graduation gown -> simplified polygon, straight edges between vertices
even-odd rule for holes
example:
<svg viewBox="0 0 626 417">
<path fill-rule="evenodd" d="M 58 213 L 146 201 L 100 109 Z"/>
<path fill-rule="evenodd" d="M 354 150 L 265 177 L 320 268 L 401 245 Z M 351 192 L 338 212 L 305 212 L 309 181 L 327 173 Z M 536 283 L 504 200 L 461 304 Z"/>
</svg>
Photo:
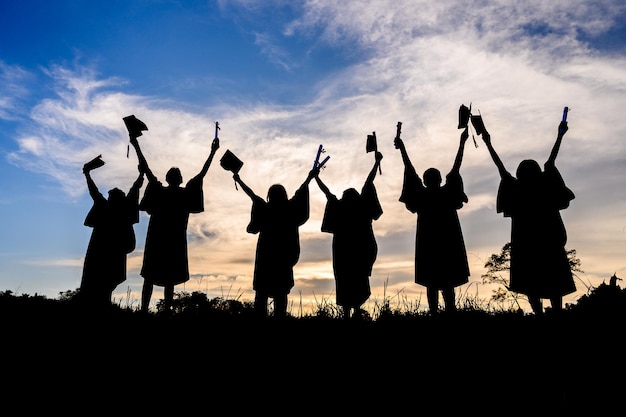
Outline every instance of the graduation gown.
<svg viewBox="0 0 626 417">
<path fill-rule="evenodd" d="M 150 216 L 146 238 L 141 275 L 144 279 L 157 286 L 178 285 L 189 280 L 187 233 L 189 213 L 198 213 L 204 210 L 202 185 L 204 180 L 197 176 L 187 182 L 186 187 L 165 187 L 158 181 L 149 181 L 140 204 L 140 209 L 147 212 Z"/>
<path fill-rule="evenodd" d="M 253 280 L 253 289 L 271 297 L 288 294 L 294 285 L 293 268 L 299 260 L 300 253 L 299 226 L 303 225 L 309 218 L 309 191 L 308 186 L 304 185 L 297 190 L 292 198 L 280 205 L 269 203 L 258 196 L 254 196 L 251 211 L 251 219 L 246 229 L 248 233 L 258 234 Z"/>
<path fill-rule="evenodd" d="M 80 288 L 83 293 L 110 293 L 120 284 L 126 280 L 127 274 L 126 268 L 127 254 L 135 249 L 136 240 L 133 225 L 139 222 L 139 192 L 142 182 L 142 177 L 140 176 L 123 199 L 115 203 L 108 200 L 101 194 L 92 179 L 88 178 L 88 189 L 93 200 L 93 204 L 84 221 L 84 225 L 93 228 L 90 238 L 84 262 Z"/>
<path fill-rule="evenodd" d="M 333 195 L 328 198 L 321 227 L 322 232 L 333 233 L 332 248 L 332 262 L 336 287 L 336 302 L 338 306 L 353 307 L 359 307 L 368 299 L 371 294 L 369 278 L 376 258 L 378 249 L 373 230 L 372 222 L 380 217 L 383 211 L 378 198 L 374 183 L 365 185 L 357 201 L 353 205 L 343 199 L 339 200 Z"/>
<path fill-rule="evenodd" d="M 566 230 L 559 211 L 566 208 L 575 197 L 573 193 L 565 184 L 556 166 L 547 165 L 538 182 L 525 185 L 508 173 L 501 179 L 497 197 L 497 212 L 511 218 L 510 290 L 516 292 L 547 299 L 570 294 L 576 290 L 565 247 L 567 240 Z"/>
<path fill-rule="evenodd" d="M 417 214 L 415 248 L 415 282 L 422 285 L 439 289 L 454 286 L 458 286 L 467 283 L 470 274 L 465 244 L 457 211 L 469 200 L 465 194 L 461 176 L 457 173 L 449 173 L 446 177 L 446 181 L 444 185 L 436 189 L 428 189 L 424 186 L 420 177 L 411 169 L 405 168 L 403 186 L 399 201 L 403 202 L 408 210 Z"/>
</svg>

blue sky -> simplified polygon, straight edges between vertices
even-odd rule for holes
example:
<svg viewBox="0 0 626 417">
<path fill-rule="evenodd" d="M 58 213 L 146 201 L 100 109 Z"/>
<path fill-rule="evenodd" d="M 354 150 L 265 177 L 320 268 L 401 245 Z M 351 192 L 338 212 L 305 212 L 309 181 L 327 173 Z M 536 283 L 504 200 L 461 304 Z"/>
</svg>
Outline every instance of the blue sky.
<svg viewBox="0 0 626 417">
<path fill-rule="evenodd" d="M 177 291 L 204 291 L 209 295 L 253 299 L 251 280 L 256 236 L 245 233 L 251 202 L 216 161 L 228 148 L 245 162 L 240 176 L 261 196 L 274 182 L 283 184 L 291 195 L 307 175 L 320 142 L 331 157 L 322 177 L 336 195 L 348 187 L 360 188 L 375 159 L 365 152 L 365 137 L 375 130 L 384 160 L 376 183 L 385 213 L 374 225 L 380 251 L 371 280 L 371 303 L 389 298 L 394 302 L 425 305 L 424 288 L 412 282 L 415 218 L 398 200 L 402 179 L 402 159 L 392 143 L 397 121 L 403 121 L 403 138 L 418 173 L 432 166 L 448 172 L 458 145 L 457 112 L 461 103 L 480 111 L 505 166 L 513 173 L 521 159 L 547 160 L 564 106 L 570 106 L 569 127 L 556 164 L 577 198 L 562 213 L 568 232 L 568 249 L 575 249 L 585 271 L 577 282 L 578 292 L 565 300 L 572 301 L 614 274 L 626 276 L 626 192 L 624 186 L 626 175 L 626 6 L 620 1 L 530 1 L 512 5 L 510 1 L 282 1 L 8 1 L 0 3 L 0 228 L 0 289 L 52 297 L 79 286 L 83 258 L 91 230 L 82 224 L 91 202 L 81 170 L 83 164 L 101 153 L 107 165 L 93 173 L 101 192 L 116 187 L 128 190 L 136 174 L 136 157 L 126 158 L 127 135 L 121 118 L 133 113 L 150 127 L 139 140 L 152 169 L 160 179 L 171 166 L 179 166 L 185 180 L 198 173 L 210 150 L 215 121 L 219 121 L 221 146 L 205 180 L 205 213 L 191 215 L 188 233 L 192 279 Z M 470 260 L 471 282 L 457 291 L 488 299 L 493 287 L 482 284 L 483 264 L 509 240 L 510 220 L 494 212 L 499 175 L 479 137 L 477 148 L 469 141 L 461 170 L 470 202 L 459 212 Z M 329 234 L 319 232 L 325 197 L 312 183 L 311 218 L 301 230 L 302 250 L 291 301 L 308 306 L 334 300 Z M 138 275 L 148 218 L 144 214 L 136 228 L 138 247 L 129 257 L 128 280 L 117 288 L 115 298 L 136 306 L 143 278 Z"/>
</svg>

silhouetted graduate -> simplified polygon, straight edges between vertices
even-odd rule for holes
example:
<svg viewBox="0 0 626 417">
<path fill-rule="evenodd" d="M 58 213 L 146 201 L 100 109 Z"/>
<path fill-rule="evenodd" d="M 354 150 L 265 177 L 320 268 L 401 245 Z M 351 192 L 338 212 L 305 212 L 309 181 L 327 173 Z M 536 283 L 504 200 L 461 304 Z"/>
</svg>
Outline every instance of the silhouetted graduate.
<svg viewBox="0 0 626 417">
<path fill-rule="evenodd" d="M 458 151 L 451 171 L 447 174 L 445 185 L 441 185 L 442 179 L 440 171 L 435 168 L 429 168 L 424 172 L 423 181 L 416 172 L 409 158 L 402 140 L 398 136 L 394 141 L 395 146 L 400 150 L 405 167 L 402 192 L 399 201 L 403 202 L 409 211 L 417 214 L 415 249 L 415 282 L 426 287 L 430 313 L 437 313 L 439 289 L 442 293 L 446 311 L 456 311 L 454 287 L 467 283 L 470 274 L 465 244 L 457 211 L 468 202 L 460 172 L 465 144 L 469 136 L 467 127 L 461 134 Z"/>
<path fill-rule="evenodd" d="M 187 241 L 187 229 L 189 214 L 204 212 L 203 180 L 219 147 L 219 140 L 213 139 L 210 153 L 200 172 L 181 187 L 183 180 L 179 167 L 171 167 L 166 174 L 167 186 L 163 185 L 151 171 L 135 137 L 129 129 L 131 145 L 136 149 L 141 169 L 146 175 L 148 182 L 144 195 L 140 203 L 140 209 L 147 212 L 150 216 L 145 245 L 141 275 L 144 279 L 141 307 L 142 311 L 148 311 L 154 285 L 164 286 L 164 305 L 166 312 L 171 308 L 175 286 L 189 280 Z"/>
<path fill-rule="evenodd" d="M 317 183 L 327 198 L 327 202 L 321 227 L 322 232 L 333 233 L 332 248 L 332 262 L 336 288 L 336 304 L 342 307 L 344 319 L 349 319 L 353 310 L 355 315 L 359 313 L 362 305 L 371 296 L 370 283 L 370 278 L 373 266 L 377 256 L 378 248 L 373 230 L 372 223 L 382 215 L 383 211 L 379 201 L 374 183 L 376 174 L 383 156 L 380 152 L 375 151 L 375 162 L 362 188 L 360 193 L 354 188 L 349 188 L 344 191 L 340 200 L 335 196 L 316 174 L 315 178 Z"/>
<path fill-rule="evenodd" d="M 283 185 L 275 184 L 270 187 L 267 194 L 267 201 L 254 193 L 254 191 L 241 180 L 238 172 L 234 172 L 233 177 L 236 182 L 252 200 L 251 219 L 246 229 L 248 233 L 259 235 L 257 242 L 253 281 L 253 288 L 255 292 L 255 309 L 259 315 L 265 317 L 268 313 L 268 299 L 272 297 L 274 304 L 274 316 L 279 317 L 286 317 L 288 296 L 294 285 L 293 267 L 297 264 L 300 254 L 299 227 L 308 220 L 310 211 L 309 200 L 309 184 L 318 169 L 312 169 L 305 180 L 296 191 L 290 200 Z"/>
<path fill-rule="evenodd" d="M 555 165 L 555 161 L 560 147 L 563 136 L 568 129 L 567 121 L 563 120 L 559 124 L 557 138 L 543 171 L 536 161 L 527 159 L 520 162 L 514 178 L 507 170 L 492 145 L 490 135 L 485 128 L 482 137 L 497 168 L 501 178 L 497 198 L 497 212 L 511 218 L 510 290 L 527 295 L 528 299 L 535 314 L 543 315 L 542 298 L 550 299 L 552 308 L 556 311 L 562 310 L 562 297 L 576 290 L 565 247 L 567 240 L 566 230 L 559 211 L 567 208 L 571 200 L 575 198 L 574 194 L 566 185 Z"/>
<path fill-rule="evenodd" d="M 100 156 L 84 165 L 83 170 L 87 183 L 89 193 L 93 200 L 93 205 L 85 218 L 84 225 L 93 228 L 85 257 L 80 288 L 80 299 L 93 306 L 98 308 L 110 305 L 112 293 L 118 285 L 125 281 L 127 277 L 127 254 L 134 250 L 136 242 L 133 225 L 139 222 L 139 191 L 143 183 L 143 173 L 140 172 L 127 194 L 117 188 L 109 190 L 107 199 L 100 192 L 91 176 L 92 170 L 104 165 Z"/>
</svg>

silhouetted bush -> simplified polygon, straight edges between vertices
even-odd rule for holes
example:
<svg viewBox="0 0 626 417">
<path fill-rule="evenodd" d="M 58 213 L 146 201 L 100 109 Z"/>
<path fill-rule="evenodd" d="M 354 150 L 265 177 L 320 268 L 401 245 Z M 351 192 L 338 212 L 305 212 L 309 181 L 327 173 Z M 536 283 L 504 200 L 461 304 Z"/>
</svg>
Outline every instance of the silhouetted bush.
<svg viewBox="0 0 626 417">
<path fill-rule="evenodd" d="M 0 311 L 5 317 L 9 316 L 15 319 L 34 315 L 44 317 L 52 315 L 66 314 L 70 315 L 86 313 L 125 316 L 146 316 L 135 309 L 113 304 L 106 310 L 97 310 L 92 306 L 86 305 L 82 302 L 79 290 L 62 292 L 57 299 L 51 299 L 40 295 L 16 294 L 8 290 L 0 293 Z M 176 292 L 170 313 L 165 311 L 162 300 L 158 302 L 156 312 L 147 315 L 156 319 L 165 316 L 183 319 L 227 319 L 251 320 L 255 319 L 254 302 L 218 297 L 210 299 L 205 293 L 195 291 L 191 293 L 185 292 Z M 622 316 L 626 315 L 626 290 L 615 284 L 610 285 L 603 283 L 597 287 L 592 287 L 573 304 L 567 304 L 562 313 L 565 318 L 569 315 L 596 317 Z M 423 319 L 431 314 L 425 311 L 393 309 L 388 302 L 383 302 L 377 307 L 375 317 L 364 309 L 350 321 L 373 322 L 382 322 L 414 320 Z M 497 310 L 482 309 L 480 302 L 470 302 L 466 300 L 452 316 L 470 316 L 487 318 L 491 316 L 512 317 L 518 316 L 533 317 L 519 309 Z M 288 316 L 292 320 L 310 320 L 314 318 L 320 321 L 331 320 L 341 320 L 341 310 L 331 303 L 323 302 L 310 314 L 304 314 L 300 317 Z M 447 316 L 446 312 L 440 312 L 440 316 Z M 546 313 L 552 312 L 547 306 Z"/>
<path fill-rule="evenodd" d="M 610 285 L 603 283 L 597 287 L 591 288 L 589 292 L 578 299 L 576 303 L 567 306 L 567 310 L 577 313 L 579 315 L 584 315 L 594 317 L 600 316 L 606 318 L 620 318 L 626 316 L 626 289 L 623 289 L 616 285 Z"/>
</svg>

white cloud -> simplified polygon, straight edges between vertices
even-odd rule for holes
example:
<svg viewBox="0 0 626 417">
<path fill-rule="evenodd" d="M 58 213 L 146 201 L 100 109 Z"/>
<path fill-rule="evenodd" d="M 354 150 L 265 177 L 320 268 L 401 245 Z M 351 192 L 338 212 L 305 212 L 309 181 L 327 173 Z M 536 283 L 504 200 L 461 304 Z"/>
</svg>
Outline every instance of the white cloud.
<svg viewBox="0 0 626 417">
<path fill-rule="evenodd" d="M 96 181 L 107 186 L 130 186 L 136 172 L 135 156 L 126 157 L 127 137 L 120 117 L 133 113 L 150 126 L 140 142 L 152 169 L 160 179 L 170 166 L 179 166 L 186 180 L 199 171 L 209 152 L 215 120 L 219 114 L 221 148 L 205 180 L 206 212 L 190 216 L 190 251 L 194 273 L 204 277 L 196 287 L 220 291 L 229 285 L 248 294 L 251 288 L 251 265 L 256 237 L 245 233 L 251 201 L 241 190 L 236 190 L 230 174 L 219 167 L 219 157 L 228 148 L 245 162 L 240 176 L 262 197 L 272 183 L 283 183 L 291 196 L 310 170 L 317 147 L 322 142 L 331 158 L 322 175 L 330 188 L 337 193 L 348 187 L 360 187 L 373 163 L 373 155 L 365 153 L 365 136 L 375 130 L 385 159 L 376 182 L 386 213 L 374 224 L 382 255 L 376 265 L 373 293 L 420 295 L 421 288 L 412 282 L 412 250 L 415 219 L 397 200 L 401 188 L 402 163 L 392 143 L 397 121 L 403 121 L 403 137 L 418 173 L 433 165 L 445 171 L 452 165 L 460 132 L 456 127 L 458 105 L 470 103 L 483 114 L 498 152 L 511 173 L 523 158 L 537 158 L 542 164 L 551 150 L 563 105 L 571 106 L 570 126 L 557 163 L 577 197 L 564 215 L 573 247 L 585 263 L 593 266 L 589 278 L 597 283 L 623 266 L 618 256 L 609 258 L 605 251 L 618 254 L 626 246 L 625 235 L 614 232 L 623 221 L 623 193 L 615 189 L 624 182 L 624 140 L 626 131 L 624 84 L 626 73 L 623 57 L 603 56 L 575 38 L 578 30 L 595 36 L 616 24 L 609 13 L 624 13 L 617 2 L 526 2 L 514 5 L 507 1 L 473 2 L 358 2 L 304 1 L 304 14 L 284 27 L 287 37 L 318 35 L 322 41 L 363 53 L 363 59 L 317 85 L 318 95 L 308 104 L 287 108 L 275 103 L 227 103 L 197 113 L 181 110 L 177 103 L 123 93 L 121 81 L 113 78 L 100 79 L 93 71 L 71 71 L 56 67 L 48 74 L 59 82 L 58 98 L 41 102 L 31 114 L 36 125 L 22 140 L 14 161 L 57 179 L 68 195 L 75 197 L 85 191 L 79 167 L 100 152 L 108 164 L 97 173 Z M 461 170 L 470 202 L 460 213 L 470 251 L 474 257 L 472 281 L 480 280 L 482 263 L 492 253 L 498 252 L 508 237 L 509 220 L 495 213 L 494 204 L 498 181 L 497 172 L 478 136 L 478 150 L 469 141 Z M 294 296 L 306 288 L 306 299 L 328 290 L 329 266 L 310 261 L 297 267 L 299 275 L 327 280 L 297 283 Z M 303 257 L 318 259 L 319 238 L 312 227 L 320 220 L 325 199 L 312 183 L 312 215 L 303 237 Z M 400 249 L 387 236 L 411 236 Z M 614 222 L 599 229 L 613 235 L 590 232 L 607 218 Z M 263 48 L 272 45 L 261 35 L 256 39 Z M 294 65 L 280 52 L 281 59 L 289 68 Z"/>
<path fill-rule="evenodd" d="M 27 71 L 19 66 L 9 65 L 0 60 L 0 119 L 11 120 L 19 120 L 24 111 L 24 105 L 21 101 L 28 96 L 28 89 L 24 86 L 27 82 L 32 81 L 33 76 Z"/>
</svg>

